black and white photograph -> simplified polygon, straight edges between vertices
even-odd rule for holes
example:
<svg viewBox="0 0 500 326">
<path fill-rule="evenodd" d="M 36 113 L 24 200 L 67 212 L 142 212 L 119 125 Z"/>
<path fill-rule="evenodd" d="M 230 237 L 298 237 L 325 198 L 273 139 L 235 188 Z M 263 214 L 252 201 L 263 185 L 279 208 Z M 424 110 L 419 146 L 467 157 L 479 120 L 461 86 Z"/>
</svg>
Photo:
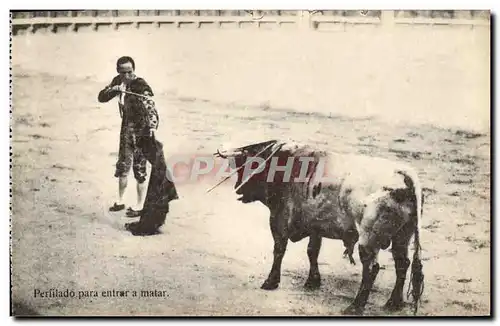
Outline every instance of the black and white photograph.
<svg viewBox="0 0 500 326">
<path fill-rule="evenodd" d="M 14 317 L 105 316 L 141 317 L 492 317 L 491 98 L 491 10 L 439 9 L 290 9 L 277 7 L 273 9 L 160 9 L 10 10 L 10 315 Z"/>
</svg>

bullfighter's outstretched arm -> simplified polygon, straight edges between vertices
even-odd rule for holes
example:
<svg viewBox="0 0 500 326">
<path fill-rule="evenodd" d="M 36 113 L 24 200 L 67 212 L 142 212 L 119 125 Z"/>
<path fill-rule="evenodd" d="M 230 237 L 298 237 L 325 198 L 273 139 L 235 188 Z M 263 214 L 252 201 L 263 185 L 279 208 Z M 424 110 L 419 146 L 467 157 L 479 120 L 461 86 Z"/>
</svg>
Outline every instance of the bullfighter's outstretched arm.
<svg viewBox="0 0 500 326">
<path fill-rule="evenodd" d="M 115 86 L 120 85 L 121 83 L 119 76 L 115 76 L 117 77 L 114 77 L 110 84 L 100 91 L 98 95 L 98 100 L 100 103 L 104 103 L 109 101 L 115 97 L 116 96 L 120 94 L 120 92 L 118 91 L 113 90 L 112 87 Z"/>
</svg>

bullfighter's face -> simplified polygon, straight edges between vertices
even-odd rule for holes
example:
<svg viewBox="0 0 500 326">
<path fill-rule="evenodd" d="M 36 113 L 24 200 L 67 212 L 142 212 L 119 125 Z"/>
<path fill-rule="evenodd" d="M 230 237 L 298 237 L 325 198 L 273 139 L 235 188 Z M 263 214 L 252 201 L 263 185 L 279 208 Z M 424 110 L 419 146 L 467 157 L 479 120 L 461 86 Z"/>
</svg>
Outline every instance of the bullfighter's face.
<svg viewBox="0 0 500 326">
<path fill-rule="evenodd" d="M 127 62 L 118 66 L 118 72 L 120 76 L 121 81 L 126 84 L 131 83 L 129 82 L 133 80 L 136 78 L 135 74 L 134 69 L 131 62 Z"/>
</svg>

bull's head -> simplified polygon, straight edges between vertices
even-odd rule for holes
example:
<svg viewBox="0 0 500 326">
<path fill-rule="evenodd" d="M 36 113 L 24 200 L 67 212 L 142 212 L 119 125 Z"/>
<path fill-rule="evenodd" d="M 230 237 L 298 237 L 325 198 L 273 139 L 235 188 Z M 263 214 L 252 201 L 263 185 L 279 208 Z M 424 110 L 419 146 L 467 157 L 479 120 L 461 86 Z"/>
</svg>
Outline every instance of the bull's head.
<svg viewBox="0 0 500 326">
<path fill-rule="evenodd" d="M 241 147 L 223 150 L 219 150 L 214 155 L 227 159 L 232 159 L 237 170 L 238 179 L 235 185 L 236 193 L 241 196 L 237 199 L 244 203 L 248 203 L 256 201 L 266 202 L 267 198 L 267 181 L 266 172 L 267 168 L 265 160 L 270 158 L 279 148 L 282 144 L 275 140 L 271 140 Z"/>
</svg>

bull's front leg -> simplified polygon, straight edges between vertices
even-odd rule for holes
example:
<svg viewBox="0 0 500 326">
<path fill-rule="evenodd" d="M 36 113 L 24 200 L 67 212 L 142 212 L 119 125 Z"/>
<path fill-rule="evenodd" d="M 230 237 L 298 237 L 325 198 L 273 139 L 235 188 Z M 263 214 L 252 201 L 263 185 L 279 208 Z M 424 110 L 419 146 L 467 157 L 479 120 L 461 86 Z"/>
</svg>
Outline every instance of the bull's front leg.
<svg viewBox="0 0 500 326">
<path fill-rule="evenodd" d="M 316 289 L 320 287 L 321 283 L 321 279 L 319 271 L 318 262 L 318 258 L 321 247 L 322 242 L 322 238 L 317 235 L 311 235 L 307 249 L 307 252 L 310 264 L 310 269 L 308 278 L 304 286 L 307 289 Z"/>
<path fill-rule="evenodd" d="M 377 261 L 378 250 L 375 251 L 371 248 L 360 245 L 358 247 L 360 260 L 361 260 L 363 268 L 362 275 L 362 281 L 360 287 L 356 296 L 352 304 L 343 311 L 344 314 L 353 315 L 361 315 L 363 312 L 373 285 L 379 271 L 380 267 Z"/>
<path fill-rule="evenodd" d="M 265 290 L 274 290 L 279 286 L 281 274 L 281 267 L 283 258 L 287 247 L 288 239 L 288 235 L 287 224 L 283 217 L 274 215 L 270 219 L 270 226 L 272 234 L 274 240 L 273 261 L 272 267 L 267 279 L 262 285 L 261 288 Z"/>
</svg>

